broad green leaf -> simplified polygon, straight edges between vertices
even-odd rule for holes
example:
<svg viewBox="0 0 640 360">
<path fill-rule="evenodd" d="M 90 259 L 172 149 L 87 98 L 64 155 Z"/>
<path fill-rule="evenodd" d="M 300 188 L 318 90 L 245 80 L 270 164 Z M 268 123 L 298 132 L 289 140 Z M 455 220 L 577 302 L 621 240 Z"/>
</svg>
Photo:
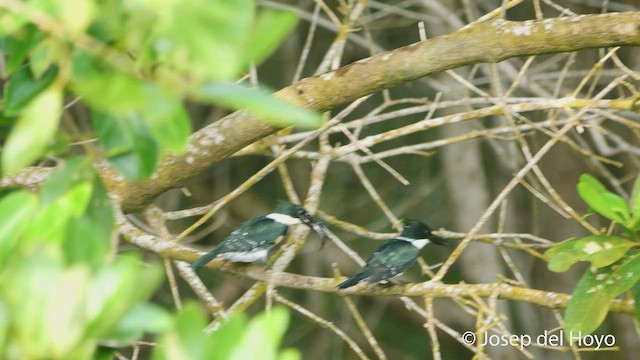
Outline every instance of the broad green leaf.
<svg viewBox="0 0 640 360">
<path fill-rule="evenodd" d="M 9 331 L 10 315 L 8 312 L 4 302 L 0 298 L 0 354 L 5 354 L 8 337 L 7 336 Z"/>
<path fill-rule="evenodd" d="M 624 226 L 628 226 L 629 221 L 631 217 L 628 210 L 626 202 L 619 196 L 606 190 L 606 188 L 595 178 L 587 174 L 582 174 L 577 188 L 578 192 L 583 200 L 594 210 L 610 220 L 614 220 Z"/>
<path fill-rule="evenodd" d="M 202 331 L 206 326 L 205 316 L 196 303 L 188 303 L 181 311 L 177 318 L 176 329 L 178 331 L 180 342 L 189 359 L 199 359 L 204 360 L 208 358 L 207 345 L 208 335 Z"/>
<path fill-rule="evenodd" d="M 69 158 L 64 161 L 63 166 L 52 172 L 45 180 L 41 188 L 41 197 L 43 206 L 47 206 L 66 194 L 73 186 L 88 179 L 92 179 L 92 170 L 87 159 L 81 158 Z"/>
<path fill-rule="evenodd" d="M 44 37 L 44 33 L 38 30 L 35 25 L 29 24 L 5 39 L 6 43 L 5 51 L 7 58 L 6 70 L 9 75 L 11 75 L 22 66 L 32 48 L 38 44 Z M 5 108 L 7 100 L 5 96 Z"/>
<path fill-rule="evenodd" d="M 18 121 L 12 130 L 5 144 L 2 154 L 2 167 L 4 175 L 14 173 L 22 168 L 31 164 L 42 156 L 48 143 L 55 133 L 57 128 L 62 109 L 62 90 L 56 86 L 48 88 L 40 94 L 27 105 Z"/>
<path fill-rule="evenodd" d="M 286 309 L 279 306 L 273 308 L 267 313 L 262 313 L 254 318 L 250 323 L 240 343 L 232 354 L 230 359 L 253 359 L 257 358 L 266 359 L 275 359 L 283 335 L 286 330 L 289 320 L 289 314 Z"/>
<path fill-rule="evenodd" d="M 283 127 L 292 126 L 307 129 L 312 129 L 319 128 L 322 124 L 322 119 L 320 115 L 312 111 L 294 105 L 290 103 L 272 96 L 262 91 L 248 88 L 237 84 L 229 83 L 211 83 L 201 87 L 199 94 L 199 100 L 224 106 L 234 110 L 242 109 L 262 119 L 266 122 L 275 126 Z"/>
<path fill-rule="evenodd" d="M 57 1 L 59 17 L 62 21 L 67 29 L 73 34 L 76 35 L 82 34 L 87 28 L 93 19 L 95 9 L 94 8 L 94 4 L 92 0 L 67 0 L 58 2 Z"/>
<path fill-rule="evenodd" d="M 111 343 L 115 342 L 121 346 L 129 346 L 133 341 L 140 340 L 145 333 L 151 333 L 155 334 L 167 331 L 173 326 L 173 318 L 165 309 L 157 305 L 146 303 L 142 303 L 137 305 L 124 315 L 116 325 L 112 332 L 103 336 Z"/>
<path fill-rule="evenodd" d="M 268 313 L 262 313 L 248 322 L 244 314 L 235 314 L 224 322 L 216 332 L 208 334 L 202 331 L 206 325 L 205 318 L 201 310 L 192 303 L 188 303 L 178 315 L 174 331 L 163 335 L 154 350 L 152 360 L 181 358 L 199 360 L 260 359 L 271 360 L 276 359 L 281 341 L 288 324 L 289 315 L 285 308 L 275 307 Z M 285 360 L 292 359 L 300 359 L 295 350 L 283 354 Z"/>
<path fill-rule="evenodd" d="M 635 315 L 636 321 L 640 321 L 640 282 L 638 282 L 631 288 L 634 300 L 634 305 Z"/>
<path fill-rule="evenodd" d="M 263 9 L 259 14 L 254 22 L 253 27 L 252 36 L 248 37 L 244 55 L 244 61 L 247 66 L 253 63 L 259 64 L 272 53 L 283 40 L 287 34 L 291 31 L 297 22 L 297 18 L 295 14 L 290 12 L 275 11 L 267 9 Z"/>
<path fill-rule="evenodd" d="M 68 240 L 67 229 L 74 227 L 75 223 L 68 224 L 72 218 L 78 219 L 84 212 L 90 202 L 93 186 L 92 182 L 95 175 L 87 159 L 81 158 L 71 158 L 64 161 L 62 166 L 54 171 L 47 177 L 40 190 L 41 208 L 39 212 L 32 214 L 30 225 L 24 236 L 24 243 L 36 243 L 41 244 L 45 242 L 61 244 Z"/>
<path fill-rule="evenodd" d="M 106 260 L 110 248 L 113 244 L 115 225 L 111 204 L 106 189 L 97 175 L 93 181 L 93 191 L 90 202 L 84 214 L 68 226 L 67 238 L 64 242 L 64 247 L 66 258 L 70 263 L 81 262 L 88 263 L 94 269 L 99 268 Z"/>
<path fill-rule="evenodd" d="M 3 109 L 5 116 L 16 116 L 20 114 L 24 107 L 43 91 L 50 86 L 52 82 L 56 79 L 58 72 L 56 67 L 51 67 L 39 78 L 34 77 L 29 67 L 24 66 L 17 70 L 10 78 L 7 85 L 6 95 L 4 99 L 4 107 Z"/>
<path fill-rule="evenodd" d="M 43 246 L 24 253 L 3 270 L 3 274 L 7 275 L 0 284 L 0 295 L 10 316 L 13 346 L 19 344 L 19 358 L 40 359 L 79 359 L 90 358 L 95 342 L 83 341 L 86 322 L 86 292 L 89 275 L 88 269 L 83 266 L 64 268 L 54 248 L 50 246 Z"/>
<path fill-rule="evenodd" d="M 87 180 L 75 183 L 64 195 L 59 197 L 54 201 L 43 209 L 33 218 L 29 228 L 25 235 L 24 240 L 25 243 L 52 243 L 63 244 L 68 238 L 68 229 L 73 227 L 74 224 L 69 221 L 79 218 L 84 212 L 91 198 L 92 188 L 92 183 Z M 90 238 L 85 241 L 91 241 Z"/>
<path fill-rule="evenodd" d="M 128 113 L 134 110 L 142 108 L 145 103 L 146 99 L 143 81 L 132 77 L 121 72 L 115 71 L 105 65 L 99 63 L 99 61 L 84 53 L 79 53 L 74 56 L 72 70 L 73 74 L 71 83 L 74 91 L 96 110 L 112 114 L 119 114 Z"/>
<path fill-rule="evenodd" d="M 108 267 L 102 268 L 98 273 L 94 275 L 89 286 L 89 300 L 87 314 L 91 322 L 87 331 L 91 336 L 102 338 L 110 334 L 120 318 L 132 309 L 138 303 L 147 299 L 159 285 L 162 278 L 162 270 L 156 266 L 149 266 L 141 263 L 138 256 L 120 256 Z"/>
<path fill-rule="evenodd" d="M 48 308 L 49 297 L 58 291 L 57 287 L 64 271 L 59 260 L 53 255 L 51 247 L 42 247 L 32 251 L 30 255 L 22 256 L 7 267 L 3 269 L 3 273 L 12 275 L 5 277 L 0 285 L 0 298 L 4 300 L 11 317 L 13 337 L 20 343 L 23 353 L 22 358 L 51 358 L 52 343 L 45 324 Z"/>
<path fill-rule="evenodd" d="M 24 191 L 15 191 L 0 199 L 0 266 L 2 266 L 7 258 L 12 257 L 12 252 L 19 238 L 29 225 L 36 210 L 38 203 L 38 199 L 36 195 L 32 193 Z"/>
<path fill-rule="evenodd" d="M 300 350 L 293 348 L 288 348 L 281 351 L 277 358 L 277 360 L 298 360 L 302 359 L 302 354 L 301 356 Z"/>
<path fill-rule="evenodd" d="M 587 270 L 577 285 L 572 295 L 565 313 L 565 333 L 575 333 L 590 334 L 601 324 L 608 312 L 612 300 L 620 294 L 635 285 L 640 277 L 640 252 L 634 251 L 629 253 L 617 262 L 609 266 L 597 269 L 593 268 Z"/>
<path fill-rule="evenodd" d="M 185 150 L 191 130 L 191 124 L 189 116 L 183 106 L 179 97 L 171 91 L 154 84 L 147 83 L 144 88 L 146 97 L 146 103 L 142 113 L 142 117 L 155 137 L 162 146 L 175 153 L 179 153 Z"/>
<path fill-rule="evenodd" d="M 67 200 L 70 204 L 69 208 L 71 212 L 71 216 L 75 218 L 79 218 L 85 212 L 86 208 L 89 203 L 91 199 L 91 195 L 93 190 L 93 186 L 92 182 L 88 181 L 84 181 L 73 186 L 65 196 Z"/>
<path fill-rule="evenodd" d="M 621 223 L 624 225 L 628 223 L 631 217 L 629 212 L 629 208 L 627 202 L 620 196 L 613 193 L 607 192 L 602 194 L 604 198 L 610 209 L 624 219 L 625 219 L 625 223 Z"/>
<path fill-rule="evenodd" d="M 58 245 L 62 243 L 66 236 L 67 225 L 71 218 L 71 212 L 68 207 L 69 203 L 65 200 L 55 202 L 38 213 L 32 220 L 28 229 L 25 233 L 21 244 L 31 246 L 42 246 L 46 243 Z"/>
<path fill-rule="evenodd" d="M 637 177 L 633 190 L 634 194 L 632 198 L 631 203 L 632 218 L 630 226 L 632 230 L 637 230 L 640 225 L 640 176 Z"/>
<path fill-rule="evenodd" d="M 134 180 L 142 180 L 150 178 L 157 166 L 161 157 L 161 149 L 151 133 L 145 121 L 134 113 L 125 114 L 116 116 L 98 112 L 93 112 L 92 121 L 99 140 L 109 160 L 117 170 L 127 178 Z"/>
<path fill-rule="evenodd" d="M 594 177 L 588 174 L 582 174 L 579 179 L 580 184 L 581 183 L 585 183 L 585 184 L 599 192 L 606 192 L 608 191 L 606 187 L 599 181 Z"/>
<path fill-rule="evenodd" d="M 91 358 L 93 359 L 91 360 L 112 360 L 116 358 L 119 353 L 118 349 L 116 348 L 109 348 L 101 346 L 96 348 L 94 353 Z"/>
<path fill-rule="evenodd" d="M 53 292 L 45 295 L 47 299 L 43 322 L 45 336 L 51 344 L 50 357 L 55 358 L 65 358 L 79 346 L 83 336 L 86 324 L 87 286 L 90 280 L 88 270 L 85 266 L 79 265 L 66 269 L 57 280 Z"/>
<path fill-rule="evenodd" d="M 599 235 L 595 235 L 576 240 L 566 241 L 555 245 L 544 253 L 544 257 L 548 262 L 548 269 L 555 272 L 562 272 L 566 271 L 574 264 L 579 261 L 590 261 L 592 266 L 597 268 L 607 266 L 615 262 L 623 256 L 635 243 L 622 237 Z"/>
<path fill-rule="evenodd" d="M 247 325 L 247 319 L 245 313 L 235 313 L 220 326 L 220 328 L 213 333 L 208 340 L 208 346 L 211 354 L 216 354 L 209 360 L 224 360 L 229 359 L 232 353 L 240 344 Z"/>
<path fill-rule="evenodd" d="M 249 35 L 255 11 L 255 2 L 248 0 L 226 1 L 185 0 L 180 2 L 173 2 L 173 8 L 168 12 L 160 15 L 160 22 L 153 42 L 155 50 L 163 52 L 158 56 L 179 70 L 189 73 L 191 77 L 197 80 L 231 80 L 239 74 L 243 67 L 242 54 L 245 38 Z"/>
<path fill-rule="evenodd" d="M 174 331 L 168 333 L 160 338 L 159 345 L 154 348 L 152 359 L 156 360 L 171 359 L 180 359 L 201 360 L 210 359 L 215 353 L 207 352 L 208 336 L 203 330 L 206 326 L 205 316 L 195 303 L 191 302 L 187 302 L 177 317 Z"/>
<path fill-rule="evenodd" d="M 27 18 L 23 15 L 17 12 L 11 11 L 2 11 L 0 14 L 0 34 L 4 35 L 7 34 L 12 34 L 17 32 L 21 30 L 21 28 L 29 22 Z"/>
<path fill-rule="evenodd" d="M 46 70 L 53 66 L 55 66 L 56 58 L 59 52 L 66 52 L 67 44 L 58 39 L 50 37 L 45 38 L 33 47 L 30 52 L 29 61 L 28 65 L 35 77 L 40 77 L 44 74 Z"/>
</svg>

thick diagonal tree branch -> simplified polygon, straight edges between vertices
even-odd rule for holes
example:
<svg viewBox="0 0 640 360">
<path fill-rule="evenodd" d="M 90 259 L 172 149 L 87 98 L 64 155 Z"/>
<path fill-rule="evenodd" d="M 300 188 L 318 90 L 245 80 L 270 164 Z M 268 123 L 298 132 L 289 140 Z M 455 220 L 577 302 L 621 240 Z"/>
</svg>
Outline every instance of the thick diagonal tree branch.
<svg viewBox="0 0 640 360">
<path fill-rule="evenodd" d="M 587 15 L 518 22 L 495 19 L 467 27 L 447 35 L 434 38 L 360 60 L 331 72 L 304 79 L 279 91 L 275 95 L 296 104 L 318 111 L 326 111 L 357 98 L 441 71 L 475 63 L 497 62 L 514 57 L 575 51 L 584 49 L 634 45 L 640 45 L 640 11 L 597 15 Z M 182 185 L 189 179 L 244 147 L 278 130 L 244 111 L 238 111 L 196 132 L 191 136 L 186 154 L 169 156 L 160 167 L 156 176 L 148 181 L 136 183 L 127 182 L 116 176 L 105 176 L 108 186 L 120 199 L 124 210 L 128 212 L 142 208 L 162 192 Z M 34 180 L 23 174 L 2 180 L 0 186 L 33 184 Z M 38 171 L 31 169 L 28 173 L 41 179 L 46 170 Z"/>
</svg>

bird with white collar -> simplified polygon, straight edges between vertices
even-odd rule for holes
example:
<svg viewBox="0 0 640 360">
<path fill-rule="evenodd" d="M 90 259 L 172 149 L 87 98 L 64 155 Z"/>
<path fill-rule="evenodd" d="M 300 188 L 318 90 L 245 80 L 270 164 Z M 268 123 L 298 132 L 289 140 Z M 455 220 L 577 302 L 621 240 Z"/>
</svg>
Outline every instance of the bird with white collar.
<svg viewBox="0 0 640 360">
<path fill-rule="evenodd" d="M 290 225 L 305 224 L 315 231 L 323 239 L 325 235 L 324 226 L 319 220 L 307 213 L 304 208 L 286 201 L 278 201 L 276 207 L 273 212 L 267 215 L 255 217 L 243 223 L 216 247 L 193 263 L 191 267 L 196 269 L 219 257 L 223 258 L 232 262 L 248 263 L 260 260 L 266 263 L 268 252 L 286 235 Z"/>
<path fill-rule="evenodd" d="M 338 289 L 344 289 L 355 285 L 363 281 L 370 283 L 375 283 L 400 275 L 415 263 L 421 249 L 428 244 L 432 242 L 441 245 L 446 245 L 446 240 L 432 234 L 430 228 L 419 220 L 407 219 L 404 224 L 403 230 L 401 235 L 386 241 L 375 251 L 359 273 L 338 285 Z"/>
</svg>

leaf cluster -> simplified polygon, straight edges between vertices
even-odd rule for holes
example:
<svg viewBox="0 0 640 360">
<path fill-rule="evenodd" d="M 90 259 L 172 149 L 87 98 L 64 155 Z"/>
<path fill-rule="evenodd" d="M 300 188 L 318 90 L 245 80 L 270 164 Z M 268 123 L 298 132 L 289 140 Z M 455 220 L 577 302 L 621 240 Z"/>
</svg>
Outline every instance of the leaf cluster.
<svg viewBox="0 0 640 360">
<path fill-rule="evenodd" d="M 288 324 L 289 314 L 282 308 L 275 308 L 268 314 L 263 314 L 248 322 L 244 314 L 232 317 L 213 335 L 203 333 L 207 316 L 196 304 L 188 304 L 176 315 L 148 301 L 163 279 L 161 267 L 143 263 L 137 254 L 110 255 L 114 252 L 112 237 L 115 227 L 110 203 L 103 185 L 86 159 L 72 159 L 48 178 L 39 195 L 21 190 L 9 192 L 0 201 L 0 266 L 3 270 L 0 276 L 0 357 L 7 359 L 66 359 L 111 358 L 118 347 L 125 347 L 149 334 L 158 334 L 159 344 L 154 350 L 154 359 L 225 359 L 232 358 L 299 359 L 299 352 L 293 349 L 278 351 L 279 346 Z"/>
<path fill-rule="evenodd" d="M 43 0 L 26 2 L 23 6 L 0 12 L 0 50 L 6 54 L 6 91 L 3 101 L 0 123 L 6 139 L 1 156 L 2 174 L 12 174 L 46 156 L 59 156 L 67 154 L 73 139 L 60 130 L 60 120 L 66 110 L 66 98 L 83 105 L 89 112 L 97 138 L 107 159 L 127 179 L 138 180 L 149 179 L 168 152 L 177 153 L 185 151 L 192 130 L 190 117 L 185 107 L 186 102 L 223 106 L 234 110 L 241 108 L 275 125 L 315 128 L 321 123 L 318 115 L 271 96 L 268 91 L 232 83 L 253 64 L 258 64 L 270 55 L 296 23 L 296 16 L 288 12 L 265 10 L 258 11 L 254 1 L 244 0 L 230 2 L 197 0 L 130 3 L 118 0 L 83 0 L 63 1 Z"/>
<path fill-rule="evenodd" d="M 607 190 L 605 186 L 595 178 L 583 173 L 577 186 L 578 194 L 595 212 L 623 227 L 623 236 L 604 234 L 587 236 L 579 239 L 565 241 L 554 246 L 545 252 L 544 256 L 548 261 L 548 267 L 551 271 L 560 272 L 566 271 L 574 264 L 580 261 L 587 261 L 591 264 L 578 283 L 569 302 L 565 315 L 565 328 L 568 332 L 589 334 L 596 330 L 608 313 L 612 300 L 630 288 L 635 296 L 640 295 L 640 287 L 638 283 L 640 276 L 640 244 L 638 236 L 640 232 L 640 192 L 636 192 L 629 204 L 620 196 Z M 640 320 L 640 304 L 636 303 L 636 315 Z M 640 179 L 637 180 L 636 189 L 640 184 Z"/>
</svg>

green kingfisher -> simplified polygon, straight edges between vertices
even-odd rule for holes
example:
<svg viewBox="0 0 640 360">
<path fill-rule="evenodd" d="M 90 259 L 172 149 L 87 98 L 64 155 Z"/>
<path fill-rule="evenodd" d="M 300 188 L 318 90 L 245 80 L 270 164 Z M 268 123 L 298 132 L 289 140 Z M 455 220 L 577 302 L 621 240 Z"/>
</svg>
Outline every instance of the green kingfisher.
<svg viewBox="0 0 640 360">
<path fill-rule="evenodd" d="M 243 223 L 216 247 L 193 263 L 191 267 L 196 269 L 208 263 L 218 256 L 227 260 L 234 262 L 248 263 L 260 260 L 266 263 L 268 251 L 277 244 L 286 234 L 290 225 L 299 224 L 305 224 L 315 231 L 323 240 L 325 236 L 324 226 L 319 220 L 309 214 L 306 210 L 299 206 L 285 201 L 279 200 L 273 212 L 267 215 L 255 217 Z"/>
<path fill-rule="evenodd" d="M 355 285 L 363 281 L 371 283 L 375 283 L 401 274 L 409 268 L 415 263 L 421 249 L 430 242 L 445 246 L 447 242 L 443 239 L 434 235 L 427 225 L 417 220 L 407 219 L 404 224 L 403 230 L 401 235 L 386 241 L 375 251 L 360 272 L 337 286 L 341 290 Z"/>
</svg>

